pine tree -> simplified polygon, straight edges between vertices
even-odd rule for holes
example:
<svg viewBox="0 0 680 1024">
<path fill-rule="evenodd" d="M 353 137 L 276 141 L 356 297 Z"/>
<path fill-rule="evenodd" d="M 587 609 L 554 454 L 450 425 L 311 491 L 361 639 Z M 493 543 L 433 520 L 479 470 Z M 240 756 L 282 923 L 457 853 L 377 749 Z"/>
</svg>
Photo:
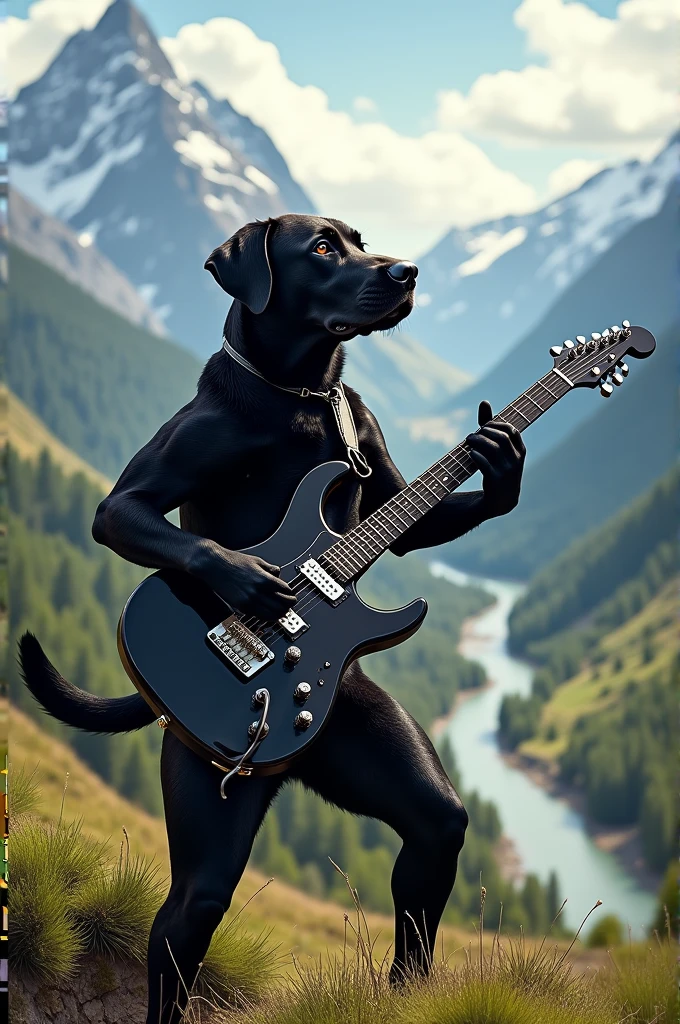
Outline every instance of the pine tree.
<svg viewBox="0 0 680 1024">
<path fill-rule="evenodd" d="M 52 585 L 52 601 L 57 610 L 62 610 L 66 607 L 72 607 L 77 603 L 82 585 L 76 566 L 72 557 L 65 555 L 62 559 Z"/>
</svg>

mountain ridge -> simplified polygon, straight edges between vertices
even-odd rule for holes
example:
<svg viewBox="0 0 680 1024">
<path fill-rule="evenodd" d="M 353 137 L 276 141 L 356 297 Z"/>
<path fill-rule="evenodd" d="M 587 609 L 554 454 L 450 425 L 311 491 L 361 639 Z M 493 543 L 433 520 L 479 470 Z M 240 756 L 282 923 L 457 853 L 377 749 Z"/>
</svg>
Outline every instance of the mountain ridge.
<svg viewBox="0 0 680 1024">
<path fill-rule="evenodd" d="M 450 229 L 434 247 L 418 259 L 420 304 L 413 319 L 412 332 L 439 354 L 451 358 L 450 335 L 475 339 L 474 346 L 455 353 L 456 365 L 478 377 L 490 371 L 524 336 L 532 331 L 576 279 L 584 275 L 636 225 L 656 216 L 675 186 L 676 169 L 680 150 L 680 134 L 676 134 L 650 162 L 632 161 L 596 173 L 575 190 L 528 214 L 512 215 L 465 229 Z"/>
</svg>

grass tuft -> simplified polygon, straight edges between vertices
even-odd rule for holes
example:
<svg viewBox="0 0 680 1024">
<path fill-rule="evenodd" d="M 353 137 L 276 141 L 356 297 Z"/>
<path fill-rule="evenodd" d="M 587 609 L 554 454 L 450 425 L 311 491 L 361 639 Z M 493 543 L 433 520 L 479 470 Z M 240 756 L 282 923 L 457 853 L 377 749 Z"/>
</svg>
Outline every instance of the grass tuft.
<svg viewBox="0 0 680 1024">
<path fill-rule="evenodd" d="M 158 877 L 158 868 L 143 858 L 121 859 L 111 871 L 99 871 L 91 876 L 74 895 L 69 915 L 81 937 L 86 952 L 105 955 L 117 959 L 144 960 L 149 932 L 154 917 L 162 901 L 164 885 Z"/>
<path fill-rule="evenodd" d="M 221 1004 L 249 1005 L 269 988 L 278 974 L 278 962 L 275 948 L 270 943 L 270 932 L 263 931 L 256 935 L 250 934 L 236 917 L 222 922 L 213 936 L 210 947 L 201 967 L 194 990 L 199 997 L 212 999 Z"/>
<path fill-rule="evenodd" d="M 8 800 L 10 813 L 13 820 L 21 816 L 35 811 L 39 803 L 40 798 L 38 782 L 36 778 L 37 768 L 30 773 L 23 768 L 12 772 L 11 787 Z"/>
<path fill-rule="evenodd" d="M 601 986 L 605 986 L 621 1010 L 620 1017 L 630 1024 L 674 1024 L 678 1019 L 679 1004 L 677 982 L 677 948 L 660 941 L 648 948 L 632 947 L 623 954 L 610 953 L 611 967 L 599 980 Z"/>
<path fill-rule="evenodd" d="M 65 894 L 44 878 L 32 886 L 13 880 L 10 891 L 10 918 L 9 959 L 12 971 L 34 978 L 41 982 L 51 983 L 72 975 L 76 967 L 82 948 L 80 939 L 67 916 L 67 900 Z"/>
</svg>

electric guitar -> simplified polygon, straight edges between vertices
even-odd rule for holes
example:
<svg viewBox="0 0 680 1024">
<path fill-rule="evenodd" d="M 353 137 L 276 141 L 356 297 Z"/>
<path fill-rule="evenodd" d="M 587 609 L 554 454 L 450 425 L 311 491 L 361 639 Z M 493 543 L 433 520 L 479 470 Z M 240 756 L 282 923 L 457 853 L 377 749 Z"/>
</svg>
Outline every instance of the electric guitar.
<svg viewBox="0 0 680 1024">
<path fill-rule="evenodd" d="M 144 580 L 127 601 L 119 623 L 118 642 L 122 663 L 135 686 L 158 716 L 158 725 L 171 730 L 187 745 L 226 773 L 222 786 L 233 774 L 269 774 L 282 771 L 319 736 L 332 710 L 341 678 L 348 665 L 360 656 L 401 643 L 419 629 L 428 608 L 423 598 L 397 610 L 382 611 L 367 606 L 357 594 L 354 581 L 407 529 L 478 470 L 465 441 L 460 443 L 400 492 L 342 537 L 330 531 L 323 518 L 324 497 L 338 477 L 350 469 L 345 462 L 331 462 L 316 467 L 300 482 L 282 524 L 270 538 L 246 551 L 281 567 L 281 575 L 297 595 L 296 607 L 274 622 L 240 614 L 198 580 L 180 571 L 160 570 Z M 608 397 L 629 373 L 623 357 L 646 358 L 655 350 L 655 339 L 648 330 L 624 324 L 551 348 L 553 367 L 497 416 L 522 430 L 575 387 L 599 388 Z"/>
</svg>

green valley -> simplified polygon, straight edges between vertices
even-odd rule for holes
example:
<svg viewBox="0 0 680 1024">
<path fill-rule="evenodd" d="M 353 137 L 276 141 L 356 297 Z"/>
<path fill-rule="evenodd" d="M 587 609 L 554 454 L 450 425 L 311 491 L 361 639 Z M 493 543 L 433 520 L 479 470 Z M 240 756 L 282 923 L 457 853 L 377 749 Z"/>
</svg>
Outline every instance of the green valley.
<svg viewBox="0 0 680 1024">
<path fill-rule="evenodd" d="M 672 470 L 638 501 L 574 544 L 538 574 L 513 612 L 510 624 L 510 648 L 537 664 L 530 697 L 506 696 L 501 709 L 499 726 L 502 742 L 532 765 L 540 765 L 584 797 L 586 811 L 594 822 L 610 827 L 639 827 L 645 864 L 654 872 L 662 872 L 673 854 L 675 827 L 675 779 L 668 753 L 678 742 L 675 700 L 679 664 L 676 641 L 678 571 L 676 535 L 677 470 Z"/>
</svg>

